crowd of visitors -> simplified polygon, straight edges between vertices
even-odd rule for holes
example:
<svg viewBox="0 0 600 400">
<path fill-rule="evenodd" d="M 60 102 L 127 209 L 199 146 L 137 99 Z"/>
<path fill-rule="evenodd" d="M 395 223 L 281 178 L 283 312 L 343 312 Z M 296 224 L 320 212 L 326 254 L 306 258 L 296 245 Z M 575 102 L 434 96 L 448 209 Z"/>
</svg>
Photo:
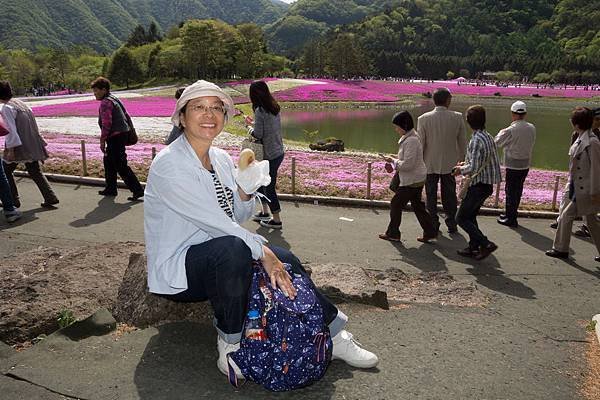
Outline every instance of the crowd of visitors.
<svg viewBox="0 0 600 400">
<path fill-rule="evenodd" d="M 288 250 L 267 244 L 265 237 L 241 227 L 242 222 L 252 218 L 268 229 L 282 229 L 281 208 L 276 191 L 277 173 L 285 155 L 281 132 L 281 110 L 264 81 L 252 82 L 249 91 L 254 117 L 244 117 L 250 134 L 262 143 L 269 173 L 259 171 L 257 162 L 238 169 L 228 153 L 211 145 L 235 111 L 231 97 L 214 83 L 199 81 L 176 92 L 177 103 L 171 118 L 173 126 L 165 147 L 152 161 L 145 191 L 127 163 L 126 146 L 136 142 L 133 122 L 120 100 L 110 93 L 110 81 L 100 76 L 90 84 L 99 105 L 100 148 L 104 154 L 105 188 L 98 193 L 103 196 L 117 196 L 117 174 L 132 192 L 131 201 L 145 201 L 144 223 L 149 291 L 175 301 L 209 301 L 213 307 L 217 333 L 218 369 L 228 376 L 244 377 L 229 355 L 239 349 L 246 317 L 248 292 L 252 282 L 252 263 L 261 263 L 272 286 L 292 301 L 298 294 L 292 276 L 302 276 L 310 281 L 298 258 Z M 379 238 L 394 242 L 401 241 L 402 212 L 409 201 L 422 229 L 417 241 L 429 244 L 439 236 L 441 223 L 438 214 L 438 186 L 446 228 L 452 236 L 461 228 L 469 235 L 468 247 L 457 252 L 462 256 L 482 260 L 499 248 L 482 231 L 477 219 L 480 209 L 502 178 L 497 148 L 502 148 L 506 180 L 506 209 L 496 222 L 518 230 L 518 210 L 536 139 L 536 127 L 527 121 L 527 104 L 516 100 L 510 108 L 511 123 L 494 137 L 486 131 L 486 109 L 480 105 L 469 106 L 464 115 L 448 109 L 453 97 L 447 88 L 439 88 L 433 95 L 435 109 L 419 117 L 416 125 L 409 111 L 400 111 L 393 116 L 392 125 L 399 138 L 397 156 L 379 155 L 386 161 L 385 169 L 393 175 L 389 188 L 395 192 L 390 204 L 390 222 Z M 573 220 L 584 217 L 585 227 L 600 254 L 600 223 L 597 218 L 600 208 L 600 110 L 576 106 L 570 118 L 574 131 L 571 136 L 569 179 L 561 205 L 553 247 L 546 252 L 549 257 L 568 258 Z M 60 203 L 41 170 L 41 164 L 49 157 L 31 110 L 23 103 L 13 98 L 10 83 L 0 81 L 0 133 L 5 136 L 5 148 L 0 166 L 0 197 L 6 220 L 12 223 L 21 217 L 19 195 L 13 176 L 16 165 L 22 162 L 43 195 L 42 207 L 52 207 Z M 323 311 L 323 319 L 331 338 L 330 357 L 360 368 L 377 366 L 378 356 L 362 347 L 344 327 L 349 318 L 315 288 L 316 298 Z M 255 200 L 263 196 L 262 208 L 255 214 Z M 465 120 L 472 133 L 468 142 Z M 458 192 L 456 176 L 462 176 Z M 425 187 L 425 204 L 421 197 Z"/>
</svg>

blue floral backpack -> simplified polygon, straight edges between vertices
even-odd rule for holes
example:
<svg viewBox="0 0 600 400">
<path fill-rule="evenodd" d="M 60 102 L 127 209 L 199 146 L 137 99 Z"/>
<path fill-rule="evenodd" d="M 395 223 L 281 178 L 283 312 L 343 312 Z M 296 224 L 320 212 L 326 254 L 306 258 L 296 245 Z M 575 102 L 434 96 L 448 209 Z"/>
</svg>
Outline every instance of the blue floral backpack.
<svg viewBox="0 0 600 400">
<path fill-rule="evenodd" d="M 252 282 L 248 300 L 248 314 L 246 318 L 239 350 L 228 355 L 237 365 L 246 379 L 251 380 L 272 391 L 287 391 L 310 385 L 323 377 L 331 360 L 332 342 L 328 328 L 324 321 L 322 308 L 316 296 L 314 286 L 308 277 L 293 273 L 289 264 L 283 265 L 292 278 L 293 284 L 297 291 L 297 296 L 293 301 L 289 299 L 279 290 L 273 290 L 268 275 L 260 263 L 255 263 Z M 229 382 L 238 388 L 236 374 L 229 365 Z"/>
</svg>

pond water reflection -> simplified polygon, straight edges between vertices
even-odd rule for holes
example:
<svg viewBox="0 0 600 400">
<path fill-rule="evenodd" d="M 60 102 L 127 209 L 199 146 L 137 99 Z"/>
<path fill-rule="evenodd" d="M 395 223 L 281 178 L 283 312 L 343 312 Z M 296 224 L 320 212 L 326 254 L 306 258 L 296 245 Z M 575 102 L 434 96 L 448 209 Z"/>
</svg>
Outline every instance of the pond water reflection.
<svg viewBox="0 0 600 400">
<path fill-rule="evenodd" d="M 333 136 L 342 139 L 348 148 L 375 152 L 396 153 L 398 138 L 393 130 L 390 122 L 394 113 L 400 110 L 395 108 L 374 109 L 370 108 L 316 109 L 286 109 L 282 111 L 283 134 L 285 138 L 301 141 L 305 141 L 303 130 L 311 131 L 319 130 L 319 139 Z M 537 126 L 537 138 L 533 158 L 533 166 L 541 169 L 566 170 L 568 165 L 568 150 L 571 128 L 569 120 L 570 111 L 577 103 L 571 100 L 526 100 L 529 111 L 528 120 Z M 468 102 L 463 98 L 454 99 L 450 108 L 464 113 L 470 104 L 483 104 L 487 111 L 487 129 L 494 137 L 499 130 L 509 125 L 511 120 L 509 108 L 514 99 L 475 99 Z M 418 104 L 407 107 L 415 119 L 420 115 L 433 109 L 434 105 L 431 100 L 422 100 Z M 582 103 L 582 105 L 593 106 L 593 104 Z"/>
</svg>

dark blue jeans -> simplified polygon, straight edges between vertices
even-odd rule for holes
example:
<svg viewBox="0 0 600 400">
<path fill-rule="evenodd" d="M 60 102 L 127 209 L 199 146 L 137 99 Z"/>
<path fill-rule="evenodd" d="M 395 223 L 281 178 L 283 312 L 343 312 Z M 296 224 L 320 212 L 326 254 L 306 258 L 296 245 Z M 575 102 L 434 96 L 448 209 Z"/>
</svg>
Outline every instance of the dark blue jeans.
<svg viewBox="0 0 600 400">
<path fill-rule="evenodd" d="M 10 186 L 4 171 L 3 164 L 0 160 L 0 201 L 2 201 L 2 207 L 5 212 L 11 212 L 15 209 L 14 205 Z"/>
<path fill-rule="evenodd" d="M 265 195 L 269 201 L 268 205 L 272 213 L 277 213 L 281 211 L 280 205 L 276 191 L 276 186 L 278 170 L 284 158 L 284 153 L 282 155 L 272 160 L 268 160 L 269 162 L 269 173 L 271 180 L 270 184 L 268 186 L 259 188 L 258 192 Z"/>
<path fill-rule="evenodd" d="M 518 170 L 506 168 L 506 180 L 505 184 L 506 206 L 506 218 L 511 221 L 516 221 L 517 219 L 518 208 L 522 197 L 524 183 L 530 169 Z"/>
<path fill-rule="evenodd" d="M 438 180 L 440 183 L 440 190 L 442 207 L 446 216 L 445 221 L 446 224 L 449 229 L 455 229 L 457 223 L 455 219 L 457 208 L 456 182 L 455 177 L 450 174 L 427 174 L 425 186 L 426 196 L 426 207 L 432 219 L 435 228 L 438 229 L 440 224 L 438 214 L 437 204 Z"/>
<path fill-rule="evenodd" d="M 235 343 L 240 340 L 242 328 L 247 311 L 247 297 L 252 279 L 252 258 L 251 251 L 241 238 L 233 236 L 224 236 L 190 247 L 186 255 L 186 274 L 188 282 L 188 289 L 174 295 L 161 295 L 171 300 L 185 302 L 195 302 L 209 300 L 214 311 L 215 325 L 220 334 L 226 342 Z M 315 288 L 315 293 L 323 309 L 325 322 L 329 325 L 332 336 L 338 333 L 343 327 L 347 319 L 343 313 L 339 313 L 336 307 L 323 295 Z M 275 255 L 284 263 L 289 263 L 295 273 L 306 275 L 306 272 L 297 257 L 287 250 L 279 247 L 269 246 Z"/>
<path fill-rule="evenodd" d="M 456 215 L 456 221 L 461 228 L 466 231 L 469 236 L 469 247 L 474 250 L 478 250 L 480 246 L 487 246 L 490 242 L 484 234 L 480 230 L 476 218 L 479 211 L 484 202 L 493 192 L 493 186 L 490 184 L 479 183 L 469 187 L 465 198 L 461 203 Z"/>
</svg>

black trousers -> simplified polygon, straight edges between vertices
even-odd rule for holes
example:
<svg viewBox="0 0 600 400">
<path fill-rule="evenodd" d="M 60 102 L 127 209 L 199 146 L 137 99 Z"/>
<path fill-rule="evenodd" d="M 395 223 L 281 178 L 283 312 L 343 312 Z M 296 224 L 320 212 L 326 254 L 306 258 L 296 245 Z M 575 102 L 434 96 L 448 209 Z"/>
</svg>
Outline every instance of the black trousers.
<svg viewBox="0 0 600 400">
<path fill-rule="evenodd" d="M 401 224 L 402 216 L 402 210 L 410 200 L 412 208 L 423 231 L 424 237 L 435 237 L 437 233 L 431 218 L 421 198 L 423 187 L 416 187 L 401 186 L 396 192 L 391 201 L 390 208 L 390 221 L 386 233 L 388 236 L 397 238 L 401 236 L 399 228 Z"/>
<path fill-rule="evenodd" d="M 242 331 L 244 321 L 247 311 L 247 296 L 252 280 L 252 258 L 251 251 L 241 238 L 233 236 L 224 236 L 190 247 L 186 255 L 186 274 L 188 282 L 188 289 L 174 295 L 162 295 L 170 300 L 185 302 L 193 302 L 209 300 L 213 308 L 216 321 L 217 328 L 227 335 L 236 334 Z M 306 275 L 306 272 L 297 257 L 288 250 L 270 245 L 271 249 L 281 262 L 290 264 L 294 273 Z M 315 288 L 316 296 L 323 308 L 325 324 L 330 324 L 338 314 L 337 308 L 323 295 Z"/>
<path fill-rule="evenodd" d="M 138 179 L 127 163 L 127 157 L 125 149 L 125 145 L 127 138 L 127 134 L 121 134 L 108 138 L 106 142 L 106 151 L 103 158 L 105 173 L 105 190 L 109 192 L 117 192 L 117 173 L 129 189 L 134 195 L 143 194 L 143 189 Z"/>
<path fill-rule="evenodd" d="M 426 203 L 427 209 L 433 221 L 434 226 L 437 230 L 440 225 L 437 208 L 437 194 L 438 180 L 441 184 L 441 201 L 444 212 L 446 216 L 445 221 L 446 224 L 449 229 L 455 229 L 457 225 L 455 218 L 457 207 L 456 182 L 455 177 L 450 174 L 427 174 L 425 186 L 426 194 Z"/>
<path fill-rule="evenodd" d="M 519 207 L 523 191 L 524 183 L 530 169 L 518 170 L 506 168 L 505 197 L 506 195 L 505 206 L 505 212 L 507 220 L 516 221 L 517 219 L 518 207 Z"/>
</svg>

